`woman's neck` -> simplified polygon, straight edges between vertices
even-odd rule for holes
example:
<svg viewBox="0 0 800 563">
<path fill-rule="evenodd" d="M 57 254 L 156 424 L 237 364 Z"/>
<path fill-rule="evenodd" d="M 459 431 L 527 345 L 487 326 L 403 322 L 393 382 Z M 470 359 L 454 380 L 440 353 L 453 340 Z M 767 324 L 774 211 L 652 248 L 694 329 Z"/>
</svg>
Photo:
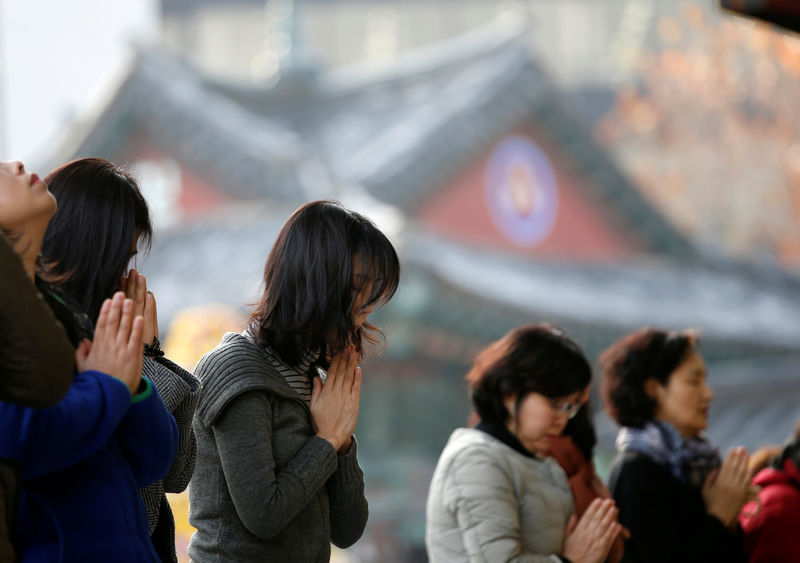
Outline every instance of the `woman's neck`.
<svg viewBox="0 0 800 563">
<path fill-rule="evenodd" d="M 14 242 L 13 247 L 15 251 L 19 255 L 24 268 L 30 279 L 34 282 L 36 273 L 36 265 L 43 237 L 22 236 Z"/>
<path fill-rule="evenodd" d="M 695 429 L 688 428 L 672 420 L 670 420 L 657 414 L 654 419 L 660 421 L 670 424 L 680 435 L 680 436 L 686 440 L 690 440 L 695 438 L 701 433 Z"/>
</svg>

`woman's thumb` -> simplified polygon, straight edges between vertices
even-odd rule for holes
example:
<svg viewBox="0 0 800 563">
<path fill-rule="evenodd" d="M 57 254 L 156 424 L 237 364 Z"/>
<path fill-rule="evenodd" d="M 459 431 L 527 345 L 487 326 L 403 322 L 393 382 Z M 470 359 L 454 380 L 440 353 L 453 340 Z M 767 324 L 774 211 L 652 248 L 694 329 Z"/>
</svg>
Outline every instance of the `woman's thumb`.
<svg viewBox="0 0 800 563">
<path fill-rule="evenodd" d="M 573 514 L 568 521 L 566 526 L 565 528 L 565 532 L 564 536 L 567 537 L 573 532 L 577 524 L 577 519 L 576 515 Z"/>
<path fill-rule="evenodd" d="M 75 351 L 75 360 L 78 372 L 86 371 L 84 368 L 91 349 L 91 341 L 87 339 L 83 339 L 79 344 Z"/>
<path fill-rule="evenodd" d="M 702 487 L 702 492 L 706 493 L 712 488 L 714 484 L 719 473 L 719 468 L 713 468 L 706 477 Z"/>
<path fill-rule="evenodd" d="M 322 386 L 323 386 L 321 378 L 318 376 L 314 376 L 312 383 L 312 393 L 310 402 L 313 406 L 318 399 L 320 394 L 322 390 Z"/>
</svg>

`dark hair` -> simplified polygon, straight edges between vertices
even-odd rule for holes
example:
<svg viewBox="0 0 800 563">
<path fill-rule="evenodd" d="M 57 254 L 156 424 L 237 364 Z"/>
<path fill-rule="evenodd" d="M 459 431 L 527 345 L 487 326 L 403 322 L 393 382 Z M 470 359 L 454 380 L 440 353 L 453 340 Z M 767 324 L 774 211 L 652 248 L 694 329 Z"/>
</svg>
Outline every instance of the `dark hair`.
<svg viewBox="0 0 800 563">
<path fill-rule="evenodd" d="M 140 243 L 145 249 L 149 249 L 152 236 L 152 227 L 147 204 L 133 176 L 107 160 L 96 158 L 85 158 L 70 162 L 51 172 L 45 180 L 58 202 L 58 210 L 50 222 L 43 241 L 41 252 L 44 260 L 53 264 L 52 273 L 66 278 L 58 284 L 76 300 L 93 321 L 97 318 L 103 301 L 114 293 L 130 259 L 131 244 L 138 228 Z"/>
<path fill-rule="evenodd" d="M 597 441 L 596 433 L 592 419 L 590 404 L 588 402 L 581 406 L 581 407 L 573 418 L 568 421 L 561 435 L 570 437 L 575 445 L 582 453 L 586 460 L 592 460 L 594 451 Z"/>
<path fill-rule="evenodd" d="M 480 352 L 466 378 L 469 383 L 472 402 L 481 420 L 499 426 L 504 425 L 510 415 L 504 404 L 504 398 L 516 394 L 517 406 L 529 394 L 534 392 L 552 398 L 565 396 L 588 387 L 591 379 L 591 368 L 580 347 L 560 329 L 551 325 L 541 324 L 518 327 Z"/>
<path fill-rule="evenodd" d="M 368 322 L 358 329 L 353 325 L 351 312 L 356 298 L 354 268 L 357 260 L 360 271 L 371 286 L 365 305 L 384 304 L 393 296 L 399 283 L 400 267 L 396 252 L 388 239 L 371 221 L 333 201 L 316 201 L 304 205 L 294 212 L 283 226 L 268 257 L 264 273 L 264 292 L 250 317 L 249 325 L 258 343 L 270 347 L 284 361 L 292 365 L 299 363 L 304 350 L 319 352 L 319 364 L 327 368 L 326 356 L 333 357 L 352 343 L 363 357 L 363 339 L 374 344 L 379 340 L 373 333 L 383 334 Z"/>
<path fill-rule="evenodd" d="M 770 465 L 772 467 L 780 470 L 784 470 L 784 465 L 786 460 L 791 460 L 796 467 L 800 468 L 800 419 L 796 423 L 796 424 L 792 435 L 778 455 L 773 458 Z"/>
<path fill-rule="evenodd" d="M 612 345 L 601 354 L 599 362 L 603 370 L 603 376 L 601 389 L 606 409 L 611 417 L 622 426 L 641 428 L 654 417 L 657 402 L 645 392 L 645 382 L 650 379 L 655 379 L 660 385 L 666 385 L 671 375 L 685 359 L 688 352 L 696 348 L 696 335 L 691 331 L 675 331 L 671 332 L 645 327 L 623 337 Z"/>
</svg>

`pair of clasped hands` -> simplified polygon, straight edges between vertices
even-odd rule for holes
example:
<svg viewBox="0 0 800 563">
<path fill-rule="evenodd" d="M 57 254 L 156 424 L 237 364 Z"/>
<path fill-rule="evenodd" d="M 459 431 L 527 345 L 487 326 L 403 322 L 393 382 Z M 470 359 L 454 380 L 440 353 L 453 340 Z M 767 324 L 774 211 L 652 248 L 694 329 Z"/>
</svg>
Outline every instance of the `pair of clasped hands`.
<svg viewBox="0 0 800 563">
<path fill-rule="evenodd" d="M 318 436 L 330 442 L 339 454 L 345 454 L 350 448 L 358 417 L 362 370 L 357 365 L 358 355 L 354 346 L 350 345 L 332 360 L 324 384 L 319 377 L 314 377 L 310 408 L 312 419 Z"/>
<path fill-rule="evenodd" d="M 631 533 L 617 522 L 618 511 L 613 500 L 597 498 L 590 505 L 579 521 L 573 516 L 566 529 L 564 551 L 564 556 L 577 563 L 600 563 L 606 560 L 607 555 L 616 537 L 621 534 L 627 540 Z M 709 474 L 702 488 L 702 495 L 708 513 L 716 517 L 727 526 L 733 526 L 744 503 L 758 493 L 750 484 L 750 473 L 748 467 L 749 454 L 744 447 L 737 447 L 730 450 L 720 467 Z"/>
<path fill-rule="evenodd" d="M 105 373 L 123 381 L 133 396 L 140 389 L 143 358 L 143 343 L 152 343 L 158 332 L 156 305 L 153 294 L 147 291 L 145 277 L 131 269 L 128 276 L 121 279 L 118 290 L 112 298 L 104 301 L 96 323 L 93 340 L 84 339 L 79 345 L 76 351 L 76 364 L 79 372 L 93 370 Z"/>
</svg>

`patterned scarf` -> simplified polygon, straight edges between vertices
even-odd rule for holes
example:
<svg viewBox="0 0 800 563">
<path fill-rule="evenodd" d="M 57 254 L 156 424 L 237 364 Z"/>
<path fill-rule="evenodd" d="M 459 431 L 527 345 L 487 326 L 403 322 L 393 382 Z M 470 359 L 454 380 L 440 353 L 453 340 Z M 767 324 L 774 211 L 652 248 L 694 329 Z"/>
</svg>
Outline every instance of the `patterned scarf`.
<svg viewBox="0 0 800 563">
<path fill-rule="evenodd" d="M 618 452 L 635 451 L 646 455 L 656 463 L 666 469 L 682 484 L 695 488 L 701 488 L 707 475 L 721 464 L 719 452 L 713 443 L 703 435 L 689 439 L 683 438 L 674 426 L 664 421 L 650 421 L 642 428 L 623 427 L 618 434 L 616 445 Z"/>
</svg>

